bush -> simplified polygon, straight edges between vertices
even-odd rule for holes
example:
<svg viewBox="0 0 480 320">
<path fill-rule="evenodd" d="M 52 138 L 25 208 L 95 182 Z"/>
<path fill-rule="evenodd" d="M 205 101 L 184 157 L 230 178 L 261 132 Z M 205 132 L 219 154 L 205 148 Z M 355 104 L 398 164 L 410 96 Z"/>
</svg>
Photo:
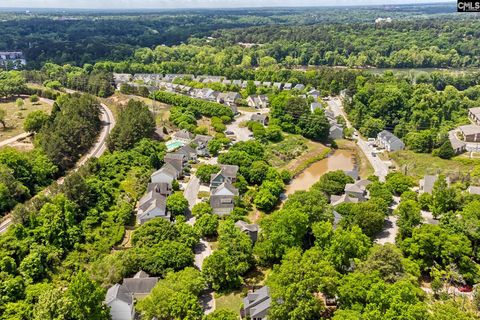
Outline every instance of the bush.
<svg viewBox="0 0 480 320">
<path fill-rule="evenodd" d="M 39 101 L 39 99 L 38 95 L 35 94 L 29 97 L 30 102 L 35 103 Z"/>
</svg>

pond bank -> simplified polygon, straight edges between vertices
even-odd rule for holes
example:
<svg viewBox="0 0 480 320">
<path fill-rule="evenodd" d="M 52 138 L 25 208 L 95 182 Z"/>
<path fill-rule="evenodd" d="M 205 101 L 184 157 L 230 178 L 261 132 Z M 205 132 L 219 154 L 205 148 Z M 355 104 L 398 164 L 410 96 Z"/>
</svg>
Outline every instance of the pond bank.
<svg viewBox="0 0 480 320">
<path fill-rule="evenodd" d="M 300 190 L 308 190 L 314 183 L 318 181 L 321 176 L 327 172 L 338 170 L 353 170 L 355 165 L 355 152 L 348 150 L 335 150 L 334 152 L 320 160 L 315 161 L 298 174 L 291 180 L 290 184 L 286 186 L 286 190 L 285 194 L 288 195 Z"/>
</svg>

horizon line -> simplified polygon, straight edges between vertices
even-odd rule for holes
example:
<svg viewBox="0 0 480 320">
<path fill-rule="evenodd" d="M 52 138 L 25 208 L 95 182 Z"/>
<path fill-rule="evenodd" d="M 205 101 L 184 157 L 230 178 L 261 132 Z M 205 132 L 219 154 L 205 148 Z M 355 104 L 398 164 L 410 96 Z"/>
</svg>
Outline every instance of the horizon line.
<svg viewBox="0 0 480 320">
<path fill-rule="evenodd" d="M 120 8 L 110 7 L 30 7 L 26 6 L 18 7 L 4 7 L 0 6 L 0 10 L 8 9 L 21 10 L 106 10 L 117 11 L 128 10 L 132 11 L 139 10 L 183 10 L 200 9 L 211 10 L 234 9 L 250 9 L 273 8 L 333 8 L 363 7 L 407 6 L 436 5 L 455 4 L 455 1 L 447 0 L 449 1 L 440 1 L 436 2 L 424 2 L 406 3 L 384 4 L 379 3 L 377 4 L 344 4 L 330 5 L 326 4 L 312 5 L 279 5 L 245 6 L 219 7 L 194 6 L 190 7 L 124 7 Z"/>
</svg>

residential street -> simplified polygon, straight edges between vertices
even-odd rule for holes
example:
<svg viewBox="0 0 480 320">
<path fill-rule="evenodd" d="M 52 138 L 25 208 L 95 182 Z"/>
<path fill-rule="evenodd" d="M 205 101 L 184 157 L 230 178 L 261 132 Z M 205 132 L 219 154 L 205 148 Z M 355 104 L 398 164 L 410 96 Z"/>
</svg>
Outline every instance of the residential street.
<svg viewBox="0 0 480 320">
<path fill-rule="evenodd" d="M 354 138 L 357 140 L 357 144 L 365 155 L 374 169 L 375 175 L 379 177 L 380 181 L 385 181 L 385 178 L 388 173 L 389 164 L 382 160 L 377 156 L 373 155 L 375 150 L 372 146 L 368 145 L 367 141 L 363 139 L 358 135 Z M 335 116 L 341 115 L 345 120 L 348 128 L 353 128 L 344 111 L 340 98 L 336 97 L 333 97 L 327 101 L 327 103 L 333 112 Z M 355 132 L 358 133 L 356 129 Z"/>
<path fill-rule="evenodd" d="M 236 117 L 233 122 L 227 125 L 227 131 L 231 131 L 234 132 L 237 142 L 240 141 L 246 141 L 252 139 L 250 136 L 251 135 L 251 131 L 246 127 L 240 127 L 241 122 L 249 121 L 252 115 L 257 114 L 255 113 L 260 113 L 264 114 L 269 112 L 269 110 L 264 108 L 261 112 L 259 111 L 252 112 L 248 111 L 240 111 L 241 115 Z"/>
<path fill-rule="evenodd" d="M 197 197 L 200 187 L 200 182 L 199 178 L 192 174 L 189 181 L 185 184 L 184 195 L 188 201 L 189 205 L 189 210 L 187 223 L 193 226 L 196 220 L 191 214 L 191 210 L 197 201 Z M 202 270 L 203 262 L 208 256 L 212 254 L 212 250 L 210 245 L 205 239 L 200 239 L 199 244 L 195 247 L 194 252 L 194 265 L 200 270 Z M 203 294 L 200 298 L 201 303 L 205 314 L 209 314 L 215 310 L 215 300 L 212 292 L 208 291 Z M 212 163 L 216 163 L 216 156 L 209 159 Z"/>
<path fill-rule="evenodd" d="M 375 238 L 375 242 L 382 245 L 388 243 L 395 243 L 395 239 L 398 233 L 398 227 L 397 222 L 399 217 L 392 214 L 385 219 L 383 230 Z M 389 207 L 392 211 L 396 209 L 400 202 L 400 197 L 394 195 L 393 200 L 393 204 Z"/>
<path fill-rule="evenodd" d="M 196 203 L 197 199 L 198 192 L 200 187 L 200 182 L 199 178 L 192 174 L 188 183 L 186 183 L 184 191 L 184 197 L 188 200 L 189 206 L 190 211 Z"/>
</svg>

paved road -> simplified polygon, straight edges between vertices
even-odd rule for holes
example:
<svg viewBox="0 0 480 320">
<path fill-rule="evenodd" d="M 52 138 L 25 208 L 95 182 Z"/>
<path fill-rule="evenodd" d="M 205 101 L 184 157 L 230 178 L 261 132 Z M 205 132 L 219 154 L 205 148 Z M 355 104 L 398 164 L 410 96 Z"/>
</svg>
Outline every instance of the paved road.
<svg viewBox="0 0 480 320">
<path fill-rule="evenodd" d="M 241 111 L 241 115 L 236 117 L 233 122 L 227 125 L 227 131 L 231 131 L 235 133 L 236 141 L 245 141 L 253 139 L 249 136 L 252 134 L 250 130 L 246 127 L 240 127 L 241 122 L 249 121 L 252 115 L 261 112 L 256 111 L 252 112 L 246 111 Z M 261 111 L 262 114 L 268 113 L 268 109 L 265 109 Z"/>
<path fill-rule="evenodd" d="M 389 169 L 388 168 L 389 164 L 382 160 L 377 156 L 372 155 L 375 151 L 372 146 L 368 145 L 367 141 L 359 136 L 357 130 L 354 129 L 357 134 L 356 141 L 357 139 L 357 144 L 365 155 L 374 169 L 375 175 L 379 177 L 380 181 L 385 181 L 385 178 L 388 173 Z M 344 111 L 343 106 L 341 100 L 337 97 L 333 97 L 326 102 L 335 115 L 336 116 L 341 115 L 345 120 L 348 128 L 353 128 Z"/>
<path fill-rule="evenodd" d="M 88 153 L 83 156 L 79 161 L 73 171 L 77 171 L 87 160 L 93 157 L 99 157 L 107 150 L 106 146 L 107 138 L 109 134 L 112 130 L 115 124 L 115 120 L 111 111 L 105 104 L 101 104 L 102 111 L 101 115 L 102 127 L 98 140 Z M 12 223 L 12 219 L 10 215 L 6 215 L 0 225 L 0 234 L 5 232 Z M 57 184 L 63 184 L 64 180 L 64 177 L 62 177 L 57 180 Z M 48 189 L 47 187 L 44 194 L 48 194 Z"/>
<path fill-rule="evenodd" d="M 185 198 L 188 200 L 189 206 L 190 211 L 196 203 L 197 202 L 197 198 L 200 186 L 200 182 L 199 178 L 194 175 L 192 175 L 185 188 L 184 193 Z"/>
<path fill-rule="evenodd" d="M 188 202 L 190 211 L 189 216 L 187 223 L 193 226 L 195 224 L 196 218 L 191 215 L 191 211 L 193 207 L 197 202 L 199 189 L 200 189 L 200 182 L 199 178 L 192 174 L 191 178 L 185 186 L 184 195 Z M 201 239 L 194 249 L 194 265 L 200 270 L 202 270 L 204 260 L 213 253 L 210 245 L 205 239 Z M 206 291 L 200 298 L 201 303 L 205 314 L 209 314 L 215 310 L 215 301 L 214 296 L 212 291 Z M 216 163 L 216 157 L 212 157 L 210 162 Z"/>
<path fill-rule="evenodd" d="M 398 229 L 397 220 L 398 222 L 398 216 L 390 215 L 385 220 L 383 229 L 375 238 L 375 242 L 382 245 L 388 243 L 394 243 L 399 230 Z M 393 204 L 389 207 L 392 211 L 396 209 L 400 202 L 400 197 L 394 195 L 393 200 Z"/>
<path fill-rule="evenodd" d="M 115 125 L 115 120 L 112 112 L 106 105 L 102 103 L 101 106 L 101 114 L 102 128 L 98 139 L 95 145 L 91 148 L 89 152 L 83 156 L 81 160 L 76 164 L 76 170 L 84 164 L 85 164 L 87 160 L 93 157 L 99 158 L 107 149 L 107 140 L 108 136 L 113 129 Z"/>
</svg>

